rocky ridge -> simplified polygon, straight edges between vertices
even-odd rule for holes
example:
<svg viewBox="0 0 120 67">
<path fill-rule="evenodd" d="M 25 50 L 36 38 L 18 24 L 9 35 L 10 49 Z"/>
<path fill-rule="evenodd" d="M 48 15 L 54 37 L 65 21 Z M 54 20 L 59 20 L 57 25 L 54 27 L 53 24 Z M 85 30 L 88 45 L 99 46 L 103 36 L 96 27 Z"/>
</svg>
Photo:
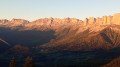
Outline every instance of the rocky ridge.
<svg viewBox="0 0 120 67">
<path fill-rule="evenodd" d="M 96 17 L 98 18 L 91 17 L 88 19 L 87 17 L 84 21 L 74 18 L 65 18 L 61 19 L 57 18 L 51 18 L 53 17 L 49 18 L 42 18 L 35 21 L 30 22 L 26 20 L 22 19 L 13 19 L 10 21 L 5 19 L 1 20 L 0 21 L 0 26 L 4 27 L 17 28 L 21 29 L 22 30 L 28 30 L 35 29 L 44 30 L 49 29 L 56 30 L 62 27 L 74 27 L 74 28 L 78 27 L 78 28 L 82 26 L 85 27 L 83 26 L 87 27 L 95 25 L 94 26 L 98 25 L 96 26 L 109 25 L 120 25 L 120 20 L 119 16 L 120 18 L 120 13 L 116 13 L 118 14 L 114 14 L 113 16 L 103 16 L 102 18 Z"/>
<path fill-rule="evenodd" d="M 99 18 L 90 17 L 89 20 L 87 17 L 84 21 L 74 18 L 66 18 L 62 19 L 56 18 L 43 18 L 30 22 L 26 20 L 22 19 L 13 19 L 10 21 L 5 19 L 0 21 L 0 27 L 5 27 L 13 29 L 17 29 L 18 31 L 33 30 L 47 31 L 50 30 L 54 31 L 53 35 L 56 37 L 52 39 L 47 43 L 36 47 L 41 48 L 51 48 L 50 51 L 53 48 L 59 50 L 71 50 L 75 51 L 82 50 L 86 50 L 103 49 L 110 49 L 115 48 L 120 46 L 120 41 L 119 43 L 120 37 L 119 38 L 120 34 L 120 13 L 118 13 L 111 16 L 104 16 L 101 18 L 97 17 Z"/>
</svg>

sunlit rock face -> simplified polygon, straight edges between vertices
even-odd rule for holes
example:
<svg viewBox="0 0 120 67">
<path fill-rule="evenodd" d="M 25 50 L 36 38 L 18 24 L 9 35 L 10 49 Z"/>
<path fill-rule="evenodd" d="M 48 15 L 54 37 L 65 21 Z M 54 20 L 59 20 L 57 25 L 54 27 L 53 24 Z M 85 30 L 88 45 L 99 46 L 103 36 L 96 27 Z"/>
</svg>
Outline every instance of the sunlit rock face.
<svg viewBox="0 0 120 67">
<path fill-rule="evenodd" d="M 16 26 L 17 25 L 23 25 L 29 23 L 29 21 L 21 19 L 12 19 L 11 22 L 12 23 Z"/>
<path fill-rule="evenodd" d="M 8 20 L 7 19 L 4 19 L 0 20 L 0 25 L 4 25 L 3 24 L 8 22 Z"/>
<path fill-rule="evenodd" d="M 112 20 L 113 16 L 107 16 L 107 25 L 108 25 L 112 24 Z"/>
<path fill-rule="evenodd" d="M 4 24 L 6 27 L 21 27 L 28 23 L 29 23 L 29 21 L 22 19 L 12 19 L 12 20 Z"/>
<path fill-rule="evenodd" d="M 62 19 L 62 21 L 66 23 L 70 23 L 70 18 L 66 18 Z"/>
<path fill-rule="evenodd" d="M 21 19 L 12 19 L 11 21 L 4 19 L 0 21 L 0 26 L 9 27 L 14 28 L 12 27 L 23 26 L 28 23 L 29 23 L 29 21 Z"/>
<path fill-rule="evenodd" d="M 107 23 L 107 16 L 103 16 L 102 19 L 103 23 L 101 24 L 106 25 Z"/>
<path fill-rule="evenodd" d="M 96 22 L 96 23 L 101 25 L 103 21 L 102 22 L 102 18 L 97 17 Z"/>
<path fill-rule="evenodd" d="M 84 25 L 87 25 L 88 24 L 88 20 L 89 19 L 85 18 L 84 23 Z"/>
<path fill-rule="evenodd" d="M 120 25 L 120 13 L 116 13 L 118 14 L 114 14 L 112 21 L 112 24 Z"/>
<path fill-rule="evenodd" d="M 90 17 L 88 21 L 88 24 L 92 24 L 96 22 L 96 18 L 92 17 Z"/>
<path fill-rule="evenodd" d="M 84 48 L 91 48 L 87 50 L 89 50 L 103 47 L 104 48 L 108 49 L 109 48 L 118 46 L 120 44 L 119 39 L 120 41 L 120 13 L 116 14 L 113 15 L 115 16 L 103 16 L 102 18 L 98 17 L 97 18 L 91 17 L 88 19 L 87 17 L 84 21 L 74 18 L 69 18 L 69 17 L 61 19 L 59 18 L 51 18 L 53 17 L 47 18 L 43 18 L 30 22 L 26 20 L 22 19 L 12 19 L 11 21 L 4 19 L 5 20 L 0 20 L 0 27 L 8 27 L 12 29 L 16 29 L 20 31 L 31 30 L 35 30 L 46 31 L 50 30 L 54 31 L 54 34 L 56 37 L 50 45 L 50 42 L 47 46 L 53 47 L 51 45 L 53 45 L 54 48 L 55 46 L 56 48 L 56 44 L 59 49 L 59 45 L 64 45 L 62 46 L 67 48 L 64 49 L 70 50 L 73 47 L 79 48 L 77 49 L 72 49 L 75 50 L 80 50 Z M 111 38 L 107 38 L 110 40 L 106 42 L 106 37 L 108 36 Z M 115 43 L 116 43 L 115 46 L 111 46 Z M 90 47 L 94 45 L 96 47 Z M 107 45 L 108 47 L 105 46 L 103 45 Z M 68 43 L 70 45 L 67 45 Z M 111 42 L 112 39 L 112 44 Z M 118 35 L 119 33 L 119 37 Z M 54 41 L 54 45 L 53 43 Z M 67 47 L 65 46 L 69 46 Z M 22 48 L 24 48 L 23 46 Z M 104 34 L 106 35 L 103 35 Z"/>
<path fill-rule="evenodd" d="M 70 21 L 70 22 L 74 24 L 79 22 L 79 20 L 75 18 L 71 18 Z"/>
<path fill-rule="evenodd" d="M 48 20 L 47 24 L 45 25 L 51 25 L 53 22 L 54 18 L 50 17 Z"/>
<path fill-rule="evenodd" d="M 110 25 L 112 21 L 112 18 L 114 17 L 110 16 L 103 16 L 102 19 L 102 25 Z"/>
<path fill-rule="evenodd" d="M 56 30 L 58 29 L 71 27 L 75 29 L 78 28 L 82 27 L 80 26 L 85 26 L 90 27 L 94 25 L 94 26 L 98 26 L 103 25 L 103 26 L 108 25 L 120 25 L 120 13 L 116 13 L 118 14 L 114 14 L 114 16 L 103 16 L 102 18 L 98 17 L 97 18 L 91 17 L 89 19 L 87 18 L 86 17 L 84 21 L 74 18 L 69 18 L 69 17 L 61 19 L 59 18 L 51 18 L 53 17 L 47 18 L 43 18 L 30 22 L 26 20 L 22 19 L 13 19 L 10 21 L 5 19 L 1 20 L 0 21 L 0 26 L 16 28 L 17 26 L 17 28 L 20 27 L 18 28 L 22 27 L 24 31 L 25 30 L 30 30 L 34 29 L 43 30 L 47 30 L 49 29 Z"/>
</svg>

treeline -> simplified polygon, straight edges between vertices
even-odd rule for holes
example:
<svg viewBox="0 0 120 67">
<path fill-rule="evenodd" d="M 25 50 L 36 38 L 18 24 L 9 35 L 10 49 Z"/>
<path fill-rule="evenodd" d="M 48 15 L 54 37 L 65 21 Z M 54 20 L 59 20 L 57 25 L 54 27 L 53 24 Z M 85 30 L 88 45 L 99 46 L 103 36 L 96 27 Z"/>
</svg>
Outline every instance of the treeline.
<svg viewBox="0 0 120 67">
<path fill-rule="evenodd" d="M 25 65 L 24 63 L 23 67 L 35 67 L 35 65 L 32 59 L 32 57 L 27 57 L 25 61 Z M 9 65 L 9 67 L 17 67 L 17 64 L 14 57 L 13 57 Z"/>
<path fill-rule="evenodd" d="M 58 64 L 54 64 L 48 65 L 46 66 L 45 64 L 45 67 L 49 67 L 47 66 L 52 67 L 120 67 L 120 57 L 117 58 L 113 60 L 109 63 L 105 65 L 103 65 L 104 62 L 100 63 L 101 62 L 96 63 L 98 62 L 82 62 L 84 63 L 80 62 L 81 63 L 77 62 L 79 63 L 75 62 L 73 63 L 69 63 L 67 64 L 68 63 Z M 25 61 L 25 65 L 24 63 L 23 67 L 35 67 L 34 60 L 33 62 L 32 57 L 27 57 Z M 17 67 L 17 64 L 14 57 L 13 57 L 9 65 L 9 67 Z M 105 62 L 105 63 L 106 63 L 107 62 Z M 104 66 L 101 66 L 102 65 Z"/>
</svg>

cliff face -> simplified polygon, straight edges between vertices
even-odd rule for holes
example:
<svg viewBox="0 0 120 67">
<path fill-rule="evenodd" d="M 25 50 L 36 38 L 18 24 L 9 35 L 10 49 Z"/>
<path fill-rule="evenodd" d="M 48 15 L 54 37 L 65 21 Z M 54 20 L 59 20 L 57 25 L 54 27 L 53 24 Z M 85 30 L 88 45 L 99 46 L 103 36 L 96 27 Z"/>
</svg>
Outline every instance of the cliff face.
<svg viewBox="0 0 120 67">
<path fill-rule="evenodd" d="M 57 38 L 55 38 L 49 41 L 47 45 L 39 46 L 43 48 L 49 47 L 62 50 L 85 50 L 102 49 L 100 48 L 107 49 L 115 48 L 119 46 L 120 46 L 120 41 L 119 43 L 120 37 L 120 13 L 118 13 L 111 16 L 104 16 L 101 18 L 97 17 L 99 18 L 90 17 L 89 20 L 87 17 L 84 21 L 74 18 L 65 18 L 61 19 L 57 18 L 42 18 L 32 22 L 26 21 L 28 20 L 18 19 L 12 19 L 11 21 L 4 19 L 6 20 L 0 20 L 0 27 L 6 27 L 19 30 L 20 31 L 31 30 L 35 30 L 46 31 L 50 30 L 54 31 L 54 33 L 53 35 Z"/>
<path fill-rule="evenodd" d="M 116 13 L 118 14 L 114 14 L 112 21 L 112 24 L 120 25 L 120 13 Z"/>
<path fill-rule="evenodd" d="M 26 30 L 37 29 L 35 28 L 43 30 L 49 29 L 53 29 L 54 30 L 59 28 L 60 27 L 68 27 L 72 26 L 76 27 L 77 24 L 77 28 L 79 26 L 83 26 L 98 25 L 96 26 L 103 25 L 120 25 L 120 13 L 116 13 L 118 14 L 114 14 L 113 16 L 104 16 L 101 18 L 97 17 L 99 18 L 90 17 L 89 20 L 87 17 L 84 21 L 74 18 L 65 18 L 61 19 L 57 18 L 43 18 L 32 22 L 26 21 L 28 20 L 18 19 L 12 19 L 11 21 L 4 19 L 5 20 L 0 20 L 0 26 L 11 27 L 20 27 L 25 28 L 22 30 Z"/>
<path fill-rule="evenodd" d="M 24 26 L 25 24 L 29 23 L 29 21 L 21 19 L 12 19 L 11 21 L 4 19 L 0 21 L 0 26 L 5 27 L 15 28 Z"/>
</svg>

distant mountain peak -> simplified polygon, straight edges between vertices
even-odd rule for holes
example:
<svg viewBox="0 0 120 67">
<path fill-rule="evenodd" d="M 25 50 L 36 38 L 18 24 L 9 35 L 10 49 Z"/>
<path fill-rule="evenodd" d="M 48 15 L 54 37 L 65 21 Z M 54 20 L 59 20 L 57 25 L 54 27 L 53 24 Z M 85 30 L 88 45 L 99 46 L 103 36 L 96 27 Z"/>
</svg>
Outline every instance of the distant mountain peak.
<svg viewBox="0 0 120 67">
<path fill-rule="evenodd" d="M 5 20 L 0 20 L 0 26 L 13 27 L 20 27 L 21 26 L 27 28 L 32 28 L 30 27 L 37 28 L 42 28 L 40 27 L 45 28 L 47 29 L 48 27 L 49 29 L 54 28 L 54 29 L 60 27 L 66 26 L 70 26 L 70 25 L 74 26 L 78 25 L 79 26 L 94 25 L 96 26 L 97 24 L 97 26 L 102 25 L 120 25 L 120 20 L 119 16 L 120 18 L 120 13 L 117 13 L 112 16 L 103 16 L 102 18 L 96 17 L 98 18 L 91 17 L 87 18 L 83 21 L 75 18 L 69 18 L 69 17 L 61 19 L 57 18 L 51 18 L 53 17 L 47 18 L 42 18 L 29 23 L 29 21 L 22 19 L 12 19 L 11 21 L 4 19 Z"/>
</svg>

